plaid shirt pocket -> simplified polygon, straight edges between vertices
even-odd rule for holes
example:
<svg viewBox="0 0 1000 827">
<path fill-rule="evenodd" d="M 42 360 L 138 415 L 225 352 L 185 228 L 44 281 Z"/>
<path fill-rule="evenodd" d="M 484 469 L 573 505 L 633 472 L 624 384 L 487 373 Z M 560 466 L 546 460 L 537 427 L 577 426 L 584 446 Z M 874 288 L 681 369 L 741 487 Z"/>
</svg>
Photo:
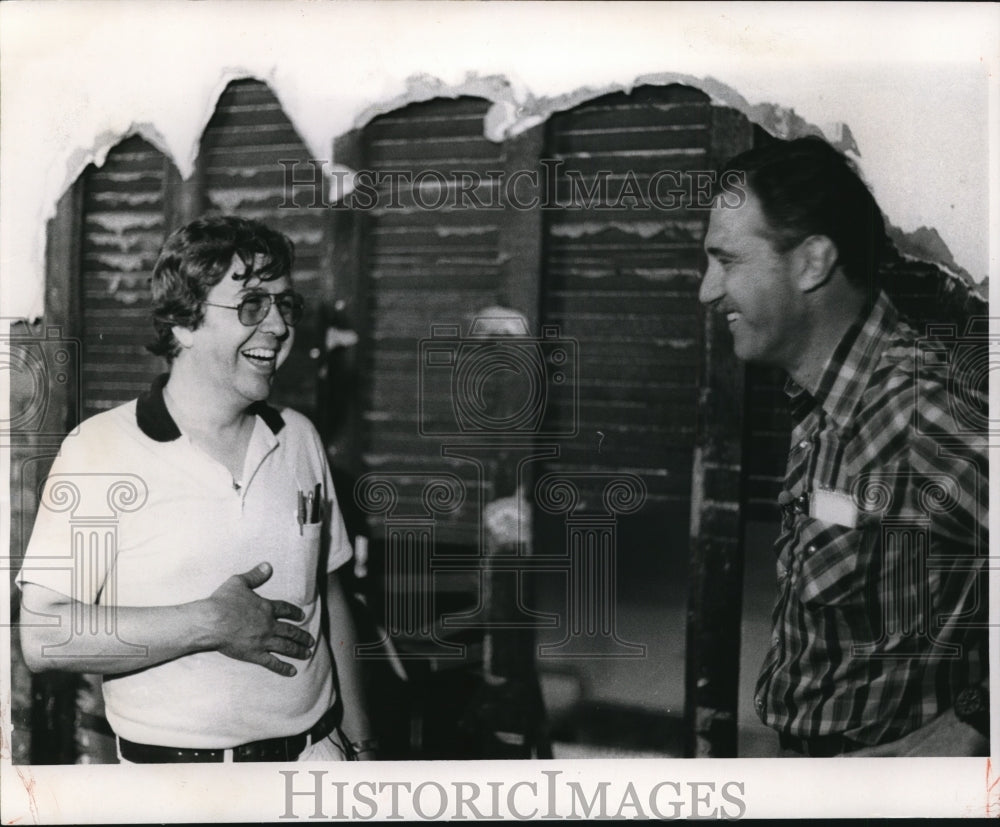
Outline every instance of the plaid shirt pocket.
<svg viewBox="0 0 1000 827">
<path fill-rule="evenodd" d="M 872 545 L 863 528 L 853 529 L 811 518 L 803 518 L 801 522 L 796 564 L 797 573 L 796 586 L 800 600 L 807 606 L 827 606 L 852 605 L 865 601 L 869 558 Z"/>
</svg>

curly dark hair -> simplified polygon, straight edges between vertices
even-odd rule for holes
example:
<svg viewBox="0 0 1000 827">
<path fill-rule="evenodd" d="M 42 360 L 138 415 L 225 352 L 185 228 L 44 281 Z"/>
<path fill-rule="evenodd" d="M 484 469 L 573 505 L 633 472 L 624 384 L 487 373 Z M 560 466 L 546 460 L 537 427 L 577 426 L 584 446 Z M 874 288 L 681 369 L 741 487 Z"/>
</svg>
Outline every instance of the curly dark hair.
<svg viewBox="0 0 1000 827">
<path fill-rule="evenodd" d="M 770 227 L 772 243 L 778 252 L 787 251 L 810 235 L 822 235 L 831 239 L 836 247 L 840 264 L 848 281 L 859 288 L 877 291 L 880 261 L 887 242 L 884 218 L 878 205 L 851 160 L 820 138 L 812 136 L 789 141 L 777 140 L 742 153 L 729 160 L 722 169 L 720 178 L 728 172 L 742 173 L 749 189 L 758 199 Z"/>
<path fill-rule="evenodd" d="M 294 244 L 288 237 L 255 220 L 223 215 L 201 217 L 175 230 L 166 240 L 155 265 L 151 281 L 153 324 L 158 338 L 146 347 L 151 352 L 172 361 L 180 350 L 171 328 L 178 325 L 194 330 L 202 323 L 204 312 L 203 303 L 212 287 L 219 283 L 231 266 L 234 253 L 244 262 L 247 270 L 237 278 L 243 281 L 253 278 L 270 281 L 290 274 L 294 259 Z"/>
</svg>

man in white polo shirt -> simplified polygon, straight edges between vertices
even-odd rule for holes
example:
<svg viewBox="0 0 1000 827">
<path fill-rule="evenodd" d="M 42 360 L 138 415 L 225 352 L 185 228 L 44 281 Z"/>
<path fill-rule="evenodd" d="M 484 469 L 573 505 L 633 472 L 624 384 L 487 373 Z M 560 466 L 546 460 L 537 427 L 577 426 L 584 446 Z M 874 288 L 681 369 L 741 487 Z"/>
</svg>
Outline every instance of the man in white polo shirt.
<svg viewBox="0 0 1000 827">
<path fill-rule="evenodd" d="M 266 405 L 274 375 L 288 355 L 304 303 L 289 281 L 294 249 L 289 239 L 257 222 L 227 216 L 196 220 L 169 236 L 153 271 L 153 316 L 158 339 L 149 349 L 167 358 L 171 368 L 139 399 L 88 419 L 64 443 L 49 476 L 18 582 L 22 590 L 21 645 L 29 667 L 102 674 L 107 717 L 118 738 L 120 757 L 130 762 L 331 760 L 374 755 L 353 655 L 354 629 L 336 570 L 352 557 L 320 438 L 305 416 Z M 101 513 L 102 508 L 118 515 L 114 532 L 90 531 L 78 515 Z"/>
</svg>

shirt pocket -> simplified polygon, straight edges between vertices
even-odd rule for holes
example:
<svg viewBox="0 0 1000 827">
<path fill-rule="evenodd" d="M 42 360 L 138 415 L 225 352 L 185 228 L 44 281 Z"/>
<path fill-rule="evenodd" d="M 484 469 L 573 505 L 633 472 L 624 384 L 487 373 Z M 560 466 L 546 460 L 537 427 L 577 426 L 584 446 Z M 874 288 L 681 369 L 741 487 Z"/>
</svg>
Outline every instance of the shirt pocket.
<svg viewBox="0 0 1000 827">
<path fill-rule="evenodd" d="M 871 543 L 870 532 L 863 528 L 851 528 L 811 518 L 803 518 L 795 567 L 799 569 L 796 586 L 800 600 L 808 606 L 836 606 L 856 604 L 865 601 Z"/>
<path fill-rule="evenodd" d="M 281 599 L 301 607 L 312 603 L 316 597 L 317 571 L 321 536 L 323 523 L 302 524 L 300 534 L 297 526 L 287 545 L 287 552 L 273 564 L 272 586 L 271 593 L 272 599 Z"/>
</svg>

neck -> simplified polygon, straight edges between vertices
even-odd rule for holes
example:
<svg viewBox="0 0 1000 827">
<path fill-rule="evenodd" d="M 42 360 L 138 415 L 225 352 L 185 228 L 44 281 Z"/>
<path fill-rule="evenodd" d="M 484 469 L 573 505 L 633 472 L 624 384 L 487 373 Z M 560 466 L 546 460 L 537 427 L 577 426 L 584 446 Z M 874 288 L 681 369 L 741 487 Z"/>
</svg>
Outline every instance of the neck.
<svg viewBox="0 0 1000 827">
<path fill-rule="evenodd" d="M 824 370 L 834 352 L 851 326 L 864 309 L 864 297 L 851 290 L 851 293 L 833 297 L 813 305 L 804 320 L 804 338 L 797 343 L 795 352 L 783 367 L 796 383 L 812 394 L 817 390 Z"/>
<path fill-rule="evenodd" d="M 251 417 L 247 411 L 248 405 L 246 400 L 220 396 L 219 387 L 188 370 L 182 361 L 175 361 L 164 389 L 164 399 L 171 414 L 179 424 L 183 423 L 182 430 L 193 430 L 200 433 L 219 434 L 242 428 Z"/>
</svg>

